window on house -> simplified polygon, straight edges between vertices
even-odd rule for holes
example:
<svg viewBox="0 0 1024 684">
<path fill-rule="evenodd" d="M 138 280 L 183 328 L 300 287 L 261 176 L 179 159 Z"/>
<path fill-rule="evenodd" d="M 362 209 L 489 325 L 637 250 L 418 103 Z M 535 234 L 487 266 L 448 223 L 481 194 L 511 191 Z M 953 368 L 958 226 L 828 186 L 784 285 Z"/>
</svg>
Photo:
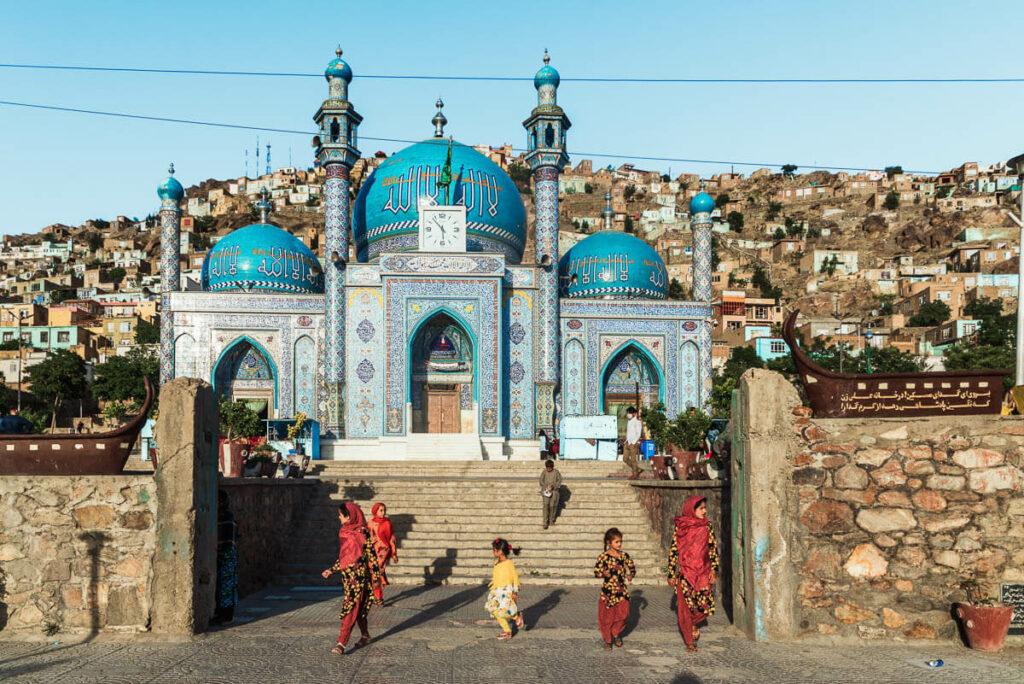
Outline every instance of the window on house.
<svg viewBox="0 0 1024 684">
<path fill-rule="evenodd" d="M 947 291 L 939 291 L 937 294 L 937 299 L 943 301 L 949 301 L 951 297 L 951 293 Z"/>
<path fill-rule="evenodd" d="M 131 331 L 131 322 L 121 322 L 118 330 L 122 333 L 127 333 Z"/>
<path fill-rule="evenodd" d="M 70 343 L 70 331 L 58 331 L 57 336 L 57 343 Z"/>
<path fill-rule="evenodd" d="M 7 332 L 3 333 L 3 341 L 8 341 L 13 340 L 14 336 L 14 334 L 10 332 Z"/>
<path fill-rule="evenodd" d="M 770 349 L 771 353 L 776 354 L 782 354 L 786 353 L 787 349 L 785 342 L 780 340 L 772 340 L 770 343 Z"/>
<path fill-rule="evenodd" d="M 40 343 L 43 344 L 48 344 L 49 342 L 49 333 L 46 331 L 41 331 L 40 334 Z"/>
<path fill-rule="evenodd" d="M 726 330 L 740 330 L 742 327 L 742 323 L 738 321 L 727 321 L 726 326 Z"/>
</svg>

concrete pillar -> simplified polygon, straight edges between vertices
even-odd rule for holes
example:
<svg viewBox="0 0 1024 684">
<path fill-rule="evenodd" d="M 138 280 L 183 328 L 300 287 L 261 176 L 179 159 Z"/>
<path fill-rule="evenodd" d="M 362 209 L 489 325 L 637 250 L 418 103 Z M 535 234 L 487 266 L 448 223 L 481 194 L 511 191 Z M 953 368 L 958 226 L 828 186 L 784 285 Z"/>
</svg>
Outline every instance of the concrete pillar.
<svg viewBox="0 0 1024 684">
<path fill-rule="evenodd" d="M 731 491 L 732 517 L 732 581 L 734 625 L 756 641 L 782 640 L 796 635 L 798 575 L 790 560 L 792 527 L 798 523 L 797 501 L 790 491 L 791 458 L 796 449 L 792 410 L 801 403 L 794 387 L 779 373 L 753 368 L 745 373 L 733 398 L 732 425 L 733 434 Z"/>
<path fill-rule="evenodd" d="M 211 386 L 205 382 L 190 378 L 179 378 L 162 385 L 156 433 L 159 458 L 155 476 L 158 500 L 157 519 L 157 543 L 153 564 L 153 589 L 152 632 L 161 634 L 188 635 L 205 631 L 214 612 L 216 573 L 216 529 L 218 413 Z"/>
</svg>

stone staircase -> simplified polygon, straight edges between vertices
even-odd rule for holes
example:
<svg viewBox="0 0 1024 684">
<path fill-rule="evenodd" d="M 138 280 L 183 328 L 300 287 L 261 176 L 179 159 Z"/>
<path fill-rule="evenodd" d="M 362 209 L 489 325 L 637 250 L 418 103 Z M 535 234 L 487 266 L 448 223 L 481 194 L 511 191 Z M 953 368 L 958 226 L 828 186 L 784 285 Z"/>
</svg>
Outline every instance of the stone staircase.
<svg viewBox="0 0 1024 684">
<path fill-rule="evenodd" d="M 563 508 L 556 524 L 543 530 L 538 480 L 542 462 L 472 462 L 330 461 L 317 464 L 316 475 L 321 479 L 300 528 L 293 533 L 291 549 L 278 577 L 281 583 L 305 585 L 325 584 L 318 574 L 337 559 L 337 503 L 346 498 L 357 501 L 369 517 L 372 502 L 384 501 L 397 532 L 400 563 L 389 566 L 388 575 L 392 584 L 477 584 L 489 580 L 493 559 L 489 545 L 496 536 L 504 536 L 523 551 L 514 559 L 523 582 L 538 585 L 594 585 L 593 564 L 602 550 L 604 530 L 615 525 L 624 533 L 625 548 L 637 562 L 637 584 L 662 584 L 664 555 L 631 486 L 622 476 L 621 462 L 559 462 L 563 478 Z"/>
<path fill-rule="evenodd" d="M 450 434 L 428 433 L 411 433 L 405 437 L 406 443 L 406 459 L 433 459 L 442 454 L 444 458 L 456 461 L 478 461 L 482 460 L 481 444 L 479 435 L 454 433 Z"/>
</svg>

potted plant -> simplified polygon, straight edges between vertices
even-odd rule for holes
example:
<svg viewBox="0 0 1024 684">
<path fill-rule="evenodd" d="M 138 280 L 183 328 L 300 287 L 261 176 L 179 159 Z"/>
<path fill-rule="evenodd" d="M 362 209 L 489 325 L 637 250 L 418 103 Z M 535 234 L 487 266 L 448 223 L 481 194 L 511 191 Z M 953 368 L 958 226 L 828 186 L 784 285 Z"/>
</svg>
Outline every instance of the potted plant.
<svg viewBox="0 0 1024 684">
<path fill-rule="evenodd" d="M 259 445 L 253 450 L 252 454 L 246 462 L 246 471 L 255 470 L 255 476 L 260 477 L 272 477 L 276 474 L 277 464 L 274 459 L 277 454 L 276 450 L 268 444 L 264 443 Z"/>
<path fill-rule="evenodd" d="M 219 431 L 224 438 L 220 445 L 220 464 L 222 473 L 227 477 L 240 477 L 243 473 L 243 440 L 257 437 L 261 435 L 263 431 L 260 418 L 258 414 L 241 401 L 233 401 L 226 397 L 221 399 L 218 405 L 219 417 Z"/>
<path fill-rule="evenodd" d="M 651 465 L 659 479 L 667 479 L 669 458 L 664 452 L 669 445 L 670 423 L 665 414 L 665 407 L 663 403 L 659 402 L 643 410 L 643 420 L 650 439 L 654 442 L 657 454 L 651 458 Z"/>
<path fill-rule="evenodd" d="M 679 414 L 669 427 L 669 437 L 674 445 L 680 450 L 675 455 L 675 466 L 678 479 L 690 479 L 691 468 L 696 462 L 703 450 L 705 438 L 711 423 L 711 418 L 700 410 L 692 407 L 685 412 Z"/>
<path fill-rule="evenodd" d="M 960 622 L 968 646 L 976 650 L 992 652 L 1000 651 L 1003 647 L 1013 615 L 1013 607 L 1002 603 L 994 598 L 994 587 L 980 581 L 974 576 L 961 582 L 960 587 L 966 595 L 967 601 L 955 604 L 955 613 Z"/>
</svg>

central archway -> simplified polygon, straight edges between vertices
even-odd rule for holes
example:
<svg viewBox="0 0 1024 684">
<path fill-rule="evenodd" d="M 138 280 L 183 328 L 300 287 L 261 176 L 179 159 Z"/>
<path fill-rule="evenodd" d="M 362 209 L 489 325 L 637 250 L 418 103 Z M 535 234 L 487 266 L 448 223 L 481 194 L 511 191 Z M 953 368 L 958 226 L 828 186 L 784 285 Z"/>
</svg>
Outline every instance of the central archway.
<svg viewBox="0 0 1024 684">
<path fill-rule="evenodd" d="M 223 351 L 218 359 L 213 372 L 213 380 L 214 388 L 218 396 L 230 398 L 235 401 L 243 401 L 265 419 L 275 418 L 278 400 L 277 393 L 277 369 L 271 357 L 258 343 L 247 337 L 241 337 Z"/>
<path fill-rule="evenodd" d="M 601 377 L 601 386 L 602 408 L 606 415 L 617 415 L 620 435 L 625 435 L 626 411 L 629 406 L 640 408 L 648 407 L 664 400 L 662 375 L 659 365 L 643 347 L 630 341 L 614 354 L 606 364 Z"/>
<path fill-rule="evenodd" d="M 410 402 L 412 406 L 412 433 L 477 433 L 475 373 L 472 338 L 463 324 L 447 312 L 439 312 L 420 325 L 412 338 L 410 365 Z"/>
</svg>

